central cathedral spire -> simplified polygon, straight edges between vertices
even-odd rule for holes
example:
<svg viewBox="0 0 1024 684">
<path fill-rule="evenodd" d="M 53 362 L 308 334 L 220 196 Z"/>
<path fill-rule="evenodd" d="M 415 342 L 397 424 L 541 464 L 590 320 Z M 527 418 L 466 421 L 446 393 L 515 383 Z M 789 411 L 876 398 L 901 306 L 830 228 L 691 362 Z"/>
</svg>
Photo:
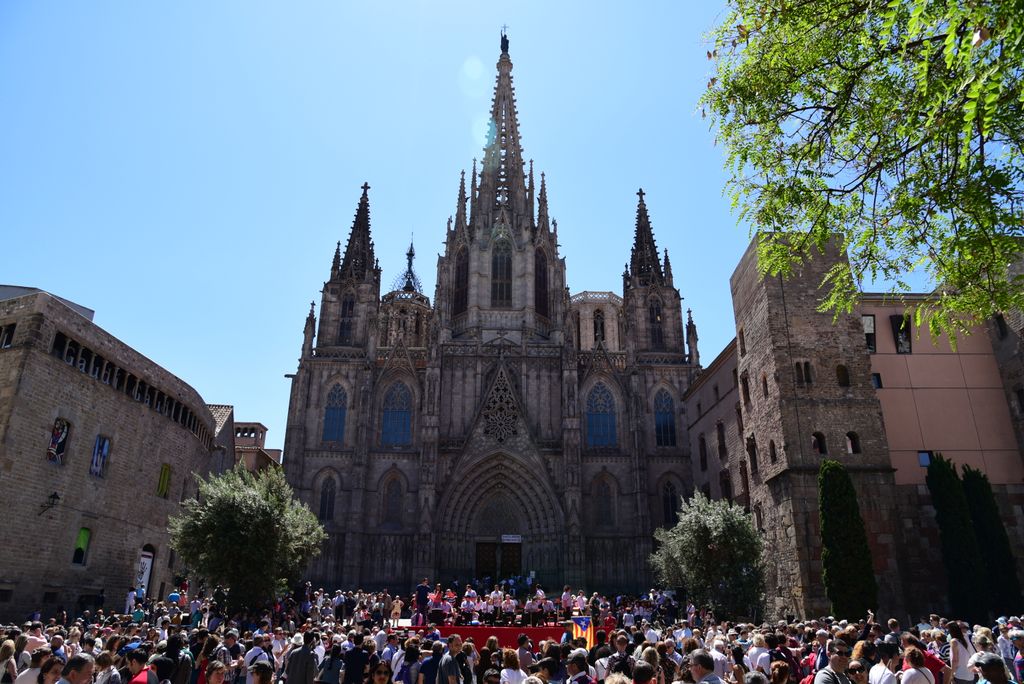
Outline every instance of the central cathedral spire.
<svg viewBox="0 0 1024 684">
<path fill-rule="evenodd" d="M 501 52 L 497 65 L 497 76 L 479 186 L 479 194 L 474 199 L 474 215 L 488 216 L 503 208 L 513 215 L 520 216 L 528 215 L 530 209 L 515 100 L 515 95 L 511 73 L 513 66 L 508 52 L 509 44 L 507 34 L 501 33 Z"/>
</svg>

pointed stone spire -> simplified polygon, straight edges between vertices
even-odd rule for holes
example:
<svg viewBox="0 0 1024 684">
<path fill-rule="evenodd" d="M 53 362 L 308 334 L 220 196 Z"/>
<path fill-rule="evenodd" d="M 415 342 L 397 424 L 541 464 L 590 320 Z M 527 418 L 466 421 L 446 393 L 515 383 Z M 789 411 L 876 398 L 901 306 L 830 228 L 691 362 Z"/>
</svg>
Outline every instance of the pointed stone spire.
<svg viewBox="0 0 1024 684">
<path fill-rule="evenodd" d="M 406 292 L 421 292 L 421 283 L 413 268 L 413 263 L 415 255 L 415 251 L 412 239 L 406 253 L 407 261 L 407 267 L 400 279 L 402 281 L 400 289 Z M 395 289 L 399 289 L 397 286 Z"/>
<path fill-rule="evenodd" d="M 644 192 L 641 187 L 637 193 L 639 198 L 636 217 L 635 238 L 631 254 L 630 273 L 633 285 L 646 286 L 664 284 L 664 277 L 644 198 Z"/>
<path fill-rule="evenodd" d="M 535 192 L 533 160 L 529 160 L 528 187 L 528 199 L 530 224 L 534 226 L 534 204 Z"/>
<path fill-rule="evenodd" d="M 362 187 L 362 195 L 359 202 L 340 269 L 339 275 L 343 278 L 352 278 L 356 280 L 365 280 L 370 279 L 378 268 L 374 254 L 374 248 L 370 232 L 368 193 L 370 186 L 365 182 Z"/>
<path fill-rule="evenodd" d="M 541 178 L 538 199 L 538 210 L 536 224 L 539 231 L 547 232 L 549 229 L 549 219 L 545 172 L 540 173 Z"/>
<path fill-rule="evenodd" d="M 316 326 L 315 307 L 315 303 L 311 301 L 310 306 L 310 310 L 305 321 L 302 350 L 302 356 L 307 358 L 312 356 L 313 342 Z"/>
<path fill-rule="evenodd" d="M 460 182 L 457 203 L 457 209 L 455 219 L 455 231 L 462 231 L 466 229 L 467 225 L 467 201 L 465 179 L 465 173 L 463 169 L 460 175 Z"/>
<path fill-rule="evenodd" d="M 508 36 L 502 32 L 502 51 L 497 64 L 497 75 L 480 180 L 480 195 L 474 201 L 485 214 L 499 207 L 506 207 L 514 214 L 524 216 L 528 214 L 526 181 L 511 71 L 512 63 L 508 53 Z"/>
<path fill-rule="evenodd" d="M 689 353 L 689 362 L 694 365 L 700 365 L 698 345 L 698 338 L 697 327 L 693 320 L 691 310 L 687 308 L 686 338 L 686 342 Z"/>
<path fill-rule="evenodd" d="M 673 278 L 672 273 L 668 250 L 669 249 L 665 248 L 664 253 L 663 269 L 665 281 L 667 285 L 672 286 L 673 282 Z"/>
<path fill-rule="evenodd" d="M 331 270 L 331 279 L 337 278 L 340 268 L 341 261 L 340 240 L 337 243 L 335 252 L 333 258 Z"/>
<path fill-rule="evenodd" d="M 477 204 L 478 190 L 477 159 L 473 158 L 472 171 L 469 201 L 470 199 L 470 209 L 471 213 L 469 219 L 470 226 L 474 225 L 474 220 L 477 215 L 476 204 Z"/>
</svg>

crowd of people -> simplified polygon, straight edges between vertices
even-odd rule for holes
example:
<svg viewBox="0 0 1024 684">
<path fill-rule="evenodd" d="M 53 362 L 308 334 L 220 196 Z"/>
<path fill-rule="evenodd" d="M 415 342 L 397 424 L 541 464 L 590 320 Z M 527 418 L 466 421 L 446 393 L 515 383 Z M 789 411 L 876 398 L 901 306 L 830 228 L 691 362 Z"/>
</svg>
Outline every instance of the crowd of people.
<svg viewBox="0 0 1024 684">
<path fill-rule="evenodd" d="M 85 610 L 73 617 L 62 611 L 44 622 L 38 614 L 24 624 L 6 626 L 0 648 L 0 684 L 674 684 L 995 684 L 1024 683 L 1024 625 L 1018 616 L 1001 617 L 988 627 L 932 615 L 909 627 L 892 618 L 882 625 L 871 612 L 859 620 L 817 619 L 751 624 L 717 620 L 711 612 L 676 602 L 671 592 L 653 590 L 642 596 L 607 596 L 565 588 L 549 596 L 542 587 L 505 581 L 487 591 L 481 586 L 443 587 L 423 581 L 405 598 L 382 592 L 304 590 L 258 610 L 227 610 L 229 595 L 220 588 L 190 597 L 186 586 L 160 601 L 147 600 L 134 588 L 126 597 L 124 611 Z M 516 648 L 502 647 L 495 635 L 480 643 L 458 635 L 459 625 L 519 629 L 546 624 L 552 637 L 535 643 L 525 632 L 517 634 Z M 588 632 L 572 628 L 580 615 L 589 618 Z"/>
</svg>

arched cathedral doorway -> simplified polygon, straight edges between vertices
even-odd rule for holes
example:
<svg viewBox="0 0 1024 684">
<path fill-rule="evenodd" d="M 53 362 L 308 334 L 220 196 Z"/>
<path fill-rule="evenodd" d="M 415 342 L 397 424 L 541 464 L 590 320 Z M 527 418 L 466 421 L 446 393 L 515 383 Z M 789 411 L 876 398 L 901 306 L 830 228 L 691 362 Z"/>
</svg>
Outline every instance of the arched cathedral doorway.
<svg viewBox="0 0 1024 684">
<path fill-rule="evenodd" d="M 563 580 L 566 545 L 564 518 L 562 507 L 543 470 L 535 467 L 533 458 L 504 453 L 496 453 L 483 458 L 460 464 L 450 478 L 450 482 L 441 499 L 436 526 L 438 545 L 436 559 L 437 580 L 443 582 L 455 580 L 463 582 L 488 576 L 495 580 L 515 575 L 533 575 L 544 585 L 560 584 Z"/>
</svg>

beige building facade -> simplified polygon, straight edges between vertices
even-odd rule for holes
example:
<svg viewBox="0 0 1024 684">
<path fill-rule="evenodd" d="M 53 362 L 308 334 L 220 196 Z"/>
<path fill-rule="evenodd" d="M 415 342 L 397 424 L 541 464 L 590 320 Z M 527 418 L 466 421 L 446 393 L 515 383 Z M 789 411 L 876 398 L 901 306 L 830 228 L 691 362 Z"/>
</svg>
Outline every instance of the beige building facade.
<svg viewBox="0 0 1024 684">
<path fill-rule="evenodd" d="M 196 488 L 193 473 L 205 473 L 218 465 L 215 424 L 210 410 L 192 387 L 93 323 L 92 311 L 34 288 L 0 287 L 0 497 L 7 511 L 0 523 L 0 537 L 6 541 L 0 571 L 0 619 L 20 619 L 37 610 L 50 614 L 62 607 L 71 612 L 100 605 L 120 613 L 129 587 L 142 585 L 149 595 L 163 595 L 173 584 L 177 564 L 168 544 L 167 519 Z"/>
</svg>

